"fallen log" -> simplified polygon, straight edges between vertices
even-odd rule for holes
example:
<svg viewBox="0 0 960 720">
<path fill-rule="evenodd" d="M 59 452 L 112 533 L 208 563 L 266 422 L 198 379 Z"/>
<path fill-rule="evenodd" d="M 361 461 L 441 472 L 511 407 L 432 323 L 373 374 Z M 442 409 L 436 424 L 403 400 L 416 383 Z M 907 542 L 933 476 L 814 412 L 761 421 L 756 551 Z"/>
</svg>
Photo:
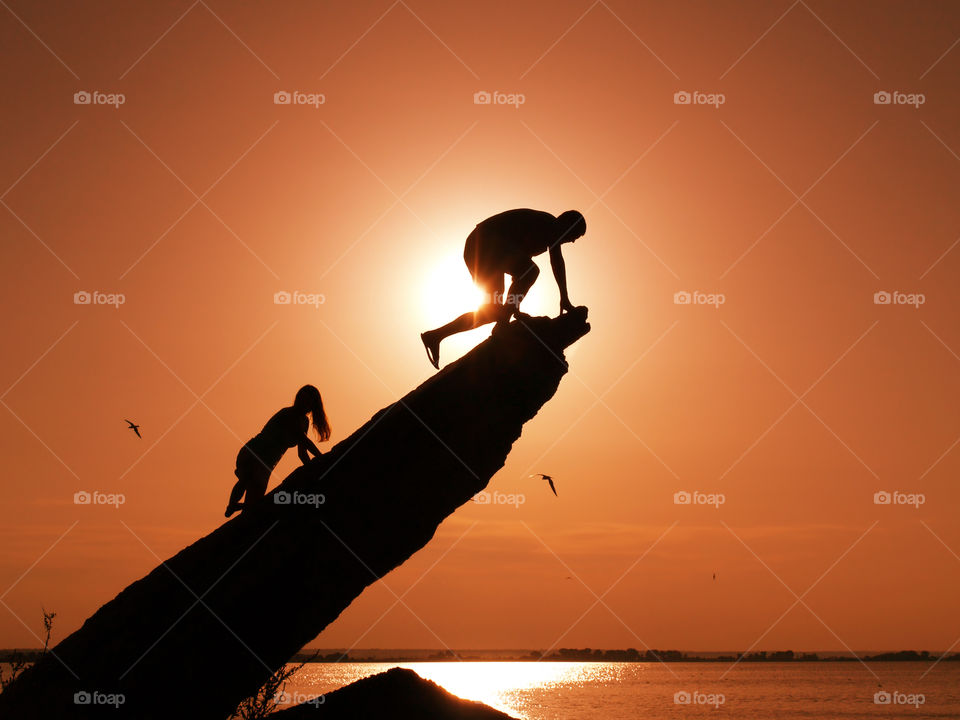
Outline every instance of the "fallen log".
<svg viewBox="0 0 960 720">
<path fill-rule="evenodd" d="M 221 720 L 333 620 L 365 589 L 427 544 L 443 520 L 480 491 L 503 465 L 524 424 L 553 396 L 567 367 L 562 351 L 589 331 L 586 307 L 554 318 L 531 318 L 509 324 L 393 404 L 386 407 L 328 453 L 292 472 L 262 503 L 184 549 L 110 600 L 0 695 L 0 717 L 7 719 L 108 717 L 166 720 L 182 717 Z"/>
</svg>

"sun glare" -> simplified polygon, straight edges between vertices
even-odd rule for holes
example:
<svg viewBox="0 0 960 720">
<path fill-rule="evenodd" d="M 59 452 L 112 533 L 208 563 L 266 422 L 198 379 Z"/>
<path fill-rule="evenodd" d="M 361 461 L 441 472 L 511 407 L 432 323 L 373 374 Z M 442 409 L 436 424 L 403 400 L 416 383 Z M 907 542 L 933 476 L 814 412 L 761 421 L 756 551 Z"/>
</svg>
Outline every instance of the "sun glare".
<svg viewBox="0 0 960 720">
<path fill-rule="evenodd" d="M 432 265 L 425 274 L 421 283 L 422 294 L 421 304 L 424 327 L 433 328 L 445 324 L 465 312 L 476 310 L 485 302 L 484 291 L 476 286 L 459 252 L 453 252 L 446 255 Z M 521 310 L 532 315 L 555 315 L 557 310 L 547 299 L 549 294 L 540 286 L 552 283 L 548 261 L 546 267 L 542 267 L 539 278 L 522 303 Z M 509 275 L 505 279 L 505 293 L 509 290 Z"/>
<path fill-rule="evenodd" d="M 411 668 L 422 677 L 434 682 L 453 694 L 465 699 L 482 702 L 505 712 L 515 712 L 508 701 L 517 692 L 550 685 L 564 680 L 577 679 L 581 671 L 580 663 L 550 662 L 466 662 L 439 663 L 405 663 L 401 666 Z"/>
<path fill-rule="evenodd" d="M 465 312 L 476 310 L 484 301 L 484 292 L 474 284 L 460 253 L 449 253 L 435 263 L 429 270 L 422 283 L 422 296 L 421 303 L 425 327 L 433 328 L 444 324 Z"/>
</svg>

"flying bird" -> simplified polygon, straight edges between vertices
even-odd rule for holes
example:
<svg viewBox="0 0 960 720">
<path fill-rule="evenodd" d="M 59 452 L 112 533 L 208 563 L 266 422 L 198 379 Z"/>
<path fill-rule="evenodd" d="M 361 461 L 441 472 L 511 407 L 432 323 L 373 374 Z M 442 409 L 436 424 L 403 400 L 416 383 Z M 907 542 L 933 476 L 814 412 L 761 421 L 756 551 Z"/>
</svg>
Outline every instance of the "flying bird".
<svg viewBox="0 0 960 720">
<path fill-rule="evenodd" d="M 529 476 L 530 477 L 540 477 L 547 481 L 551 490 L 556 497 L 557 494 L 553 480 L 552 476 L 546 475 L 541 473 L 537 473 Z"/>
<path fill-rule="evenodd" d="M 136 424 L 126 418 L 125 420 L 128 424 L 129 429 L 133 430 L 137 436 L 137 437 L 142 439 L 139 429 L 140 425 Z"/>
</svg>

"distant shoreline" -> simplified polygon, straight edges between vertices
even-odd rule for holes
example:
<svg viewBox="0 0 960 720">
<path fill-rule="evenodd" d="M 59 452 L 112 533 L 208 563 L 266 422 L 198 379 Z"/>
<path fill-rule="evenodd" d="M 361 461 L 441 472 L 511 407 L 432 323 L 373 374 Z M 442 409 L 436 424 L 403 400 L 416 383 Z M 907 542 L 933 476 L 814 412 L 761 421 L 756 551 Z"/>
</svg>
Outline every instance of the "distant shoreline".
<svg viewBox="0 0 960 720">
<path fill-rule="evenodd" d="M 764 651 L 749 653 L 721 652 L 686 652 L 674 650 L 651 650 L 641 653 L 634 649 L 619 650 L 581 649 L 563 648 L 545 655 L 543 651 L 511 650 L 468 650 L 456 651 L 369 649 L 352 651 L 323 649 L 302 651 L 291 658 L 290 662 L 325 663 L 378 663 L 441 662 L 616 662 L 639 663 L 664 662 L 746 662 L 907 662 L 960 661 L 960 651 L 944 657 L 942 652 L 918 651 L 909 650 L 871 654 L 839 654 L 835 651 L 796 653 L 792 651 Z M 0 649 L 0 663 L 8 663 L 11 656 L 17 654 L 28 662 L 35 662 L 41 654 L 40 649 Z"/>
<path fill-rule="evenodd" d="M 410 651 L 372 650 L 346 651 L 331 650 L 301 651 L 290 662 L 343 663 L 371 662 L 457 662 L 461 661 L 488 662 L 634 662 L 639 663 L 664 662 L 905 662 L 960 661 L 960 652 L 942 658 L 943 653 L 910 650 L 857 655 L 845 655 L 827 652 L 815 653 L 795 653 L 789 650 L 784 651 L 744 653 L 690 653 L 673 650 L 651 650 L 641 653 L 634 649 L 620 650 L 564 649 L 546 654 L 542 651 L 478 651 L 474 650 L 452 651 Z"/>
</svg>

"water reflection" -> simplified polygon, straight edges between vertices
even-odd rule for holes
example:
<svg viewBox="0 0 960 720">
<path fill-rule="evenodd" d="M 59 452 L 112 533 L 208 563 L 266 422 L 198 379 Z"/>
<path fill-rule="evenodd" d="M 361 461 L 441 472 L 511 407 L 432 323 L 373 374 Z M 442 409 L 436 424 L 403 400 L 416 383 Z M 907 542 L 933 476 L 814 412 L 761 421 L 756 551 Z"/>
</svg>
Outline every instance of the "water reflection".
<svg viewBox="0 0 960 720">
<path fill-rule="evenodd" d="M 617 682 L 621 666 L 603 663 L 559 662 L 472 662 L 466 661 L 441 663 L 402 663 L 402 667 L 411 669 L 419 675 L 436 683 L 453 694 L 465 699 L 478 701 L 512 715 L 523 715 L 524 699 L 528 697 L 531 690 L 549 690 L 555 687 L 576 687 L 591 683 Z"/>
</svg>

